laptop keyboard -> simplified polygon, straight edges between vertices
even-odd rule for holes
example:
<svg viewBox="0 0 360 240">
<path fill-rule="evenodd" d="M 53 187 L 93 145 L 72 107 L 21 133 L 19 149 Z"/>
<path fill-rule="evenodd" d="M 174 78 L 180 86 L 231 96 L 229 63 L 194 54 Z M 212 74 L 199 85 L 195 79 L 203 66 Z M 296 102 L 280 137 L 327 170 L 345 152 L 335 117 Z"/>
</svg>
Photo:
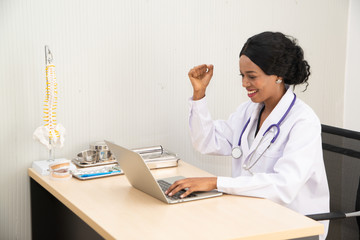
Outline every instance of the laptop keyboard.
<svg viewBox="0 0 360 240">
<path fill-rule="evenodd" d="M 163 180 L 157 180 L 158 183 L 163 191 L 164 193 L 171 185 L 171 184 Z M 181 199 L 180 196 L 187 191 L 184 190 L 181 190 L 174 195 L 170 197 L 171 196 L 166 195 L 166 197 L 170 199 L 175 200 Z M 193 193 L 192 193 L 190 194 L 186 197 L 185 198 L 191 197 L 195 197 L 197 195 Z"/>
</svg>

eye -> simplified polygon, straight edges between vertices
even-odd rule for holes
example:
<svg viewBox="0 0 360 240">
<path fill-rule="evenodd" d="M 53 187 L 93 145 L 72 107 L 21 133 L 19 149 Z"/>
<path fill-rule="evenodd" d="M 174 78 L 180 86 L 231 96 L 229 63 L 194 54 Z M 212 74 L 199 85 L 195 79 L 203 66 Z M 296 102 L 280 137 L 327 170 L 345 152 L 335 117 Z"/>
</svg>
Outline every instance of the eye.
<svg viewBox="0 0 360 240">
<path fill-rule="evenodd" d="M 244 75 L 240 73 L 241 74 L 239 74 L 242 79 L 244 77 Z"/>
<path fill-rule="evenodd" d="M 256 79 L 256 76 L 253 76 L 249 75 L 248 78 L 252 80 Z"/>
</svg>

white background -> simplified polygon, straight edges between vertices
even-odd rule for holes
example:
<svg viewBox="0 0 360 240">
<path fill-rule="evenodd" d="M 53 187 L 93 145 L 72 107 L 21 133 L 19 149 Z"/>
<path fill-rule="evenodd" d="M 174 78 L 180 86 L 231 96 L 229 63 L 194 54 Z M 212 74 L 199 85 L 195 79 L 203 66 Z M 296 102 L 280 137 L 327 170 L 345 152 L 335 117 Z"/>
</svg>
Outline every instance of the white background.
<svg viewBox="0 0 360 240">
<path fill-rule="evenodd" d="M 247 38 L 263 31 L 280 31 L 296 37 L 303 48 L 312 72 L 307 92 L 302 85 L 296 89 L 297 95 L 311 106 L 324 124 L 360 130 L 358 99 L 359 80 L 357 76 L 359 48 L 355 43 L 359 41 L 359 0 L 292 0 L 253 1 L 237 0 L 178 1 L 156 0 L 152 1 L 86 0 L 40 0 L 36 1 L 20 0 L 0 0 L 0 111 L 0 151 L 0 239 L 31 239 L 29 179 L 26 171 L 33 161 L 47 159 L 48 151 L 32 138 L 33 131 L 42 124 L 45 83 L 44 44 L 49 45 L 53 54 L 59 88 L 58 122 L 63 124 L 67 130 L 65 147 L 56 151 L 56 157 L 72 158 L 80 151 L 88 148 L 90 143 L 107 139 L 130 148 L 149 146 L 161 144 L 166 148 L 177 153 L 182 159 L 218 175 L 231 175 L 229 157 L 201 156 L 192 149 L 188 133 L 188 99 L 193 92 L 187 76 L 188 70 L 196 64 L 211 63 L 215 65 L 215 73 L 207 94 L 213 118 L 227 118 L 241 102 L 248 100 L 239 76 L 238 55 Z"/>
</svg>

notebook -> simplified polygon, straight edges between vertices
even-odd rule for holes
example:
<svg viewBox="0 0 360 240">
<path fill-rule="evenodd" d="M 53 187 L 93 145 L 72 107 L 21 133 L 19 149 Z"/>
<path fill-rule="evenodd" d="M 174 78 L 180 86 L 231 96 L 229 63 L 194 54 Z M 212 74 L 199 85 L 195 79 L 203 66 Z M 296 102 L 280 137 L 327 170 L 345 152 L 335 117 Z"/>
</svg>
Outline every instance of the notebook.
<svg viewBox="0 0 360 240">
<path fill-rule="evenodd" d="M 203 192 L 195 192 L 184 198 L 177 198 L 181 193 L 177 194 L 171 197 L 168 196 L 163 192 L 168 188 L 165 186 L 163 191 L 160 185 L 165 185 L 170 186 L 174 182 L 185 177 L 180 176 L 176 176 L 168 178 L 162 179 L 155 179 L 152 174 L 150 170 L 142 158 L 139 154 L 118 145 L 112 143 L 105 140 L 105 142 L 111 151 L 115 156 L 121 168 L 124 172 L 128 180 L 133 187 L 159 200 L 169 204 L 184 202 L 203 199 L 222 195 L 222 193 L 215 190 L 211 191 Z"/>
</svg>

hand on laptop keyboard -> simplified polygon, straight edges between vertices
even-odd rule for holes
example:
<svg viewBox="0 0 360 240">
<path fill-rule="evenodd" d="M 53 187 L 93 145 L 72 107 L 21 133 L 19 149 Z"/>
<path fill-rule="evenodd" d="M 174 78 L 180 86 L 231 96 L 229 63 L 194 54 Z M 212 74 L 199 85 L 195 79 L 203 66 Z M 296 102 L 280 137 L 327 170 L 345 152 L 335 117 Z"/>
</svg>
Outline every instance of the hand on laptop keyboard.
<svg viewBox="0 0 360 240">
<path fill-rule="evenodd" d="M 213 190 L 217 188 L 217 177 L 204 177 L 200 178 L 188 178 L 179 180 L 175 182 L 165 191 L 165 194 L 171 197 L 180 192 L 180 198 L 182 198 L 186 197 L 192 193 L 194 192 L 201 191 L 209 191 Z"/>
<path fill-rule="evenodd" d="M 163 180 L 159 180 L 157 181 L 159 185 L 163 191 L 163 192 L 167 192 L 165 191 L 172 185 L 168 182 Z M 175 194 L 171 196 L 168 196 L 168 198 L 175 200 L 180 199 L 182 194 L 186 193 L 185 192 L 185 190 L 181 190 Z M 194 197 L 197 195 L 192 193 L 193 194 L 190 194 L 186 197 Z"/>
</svg>

